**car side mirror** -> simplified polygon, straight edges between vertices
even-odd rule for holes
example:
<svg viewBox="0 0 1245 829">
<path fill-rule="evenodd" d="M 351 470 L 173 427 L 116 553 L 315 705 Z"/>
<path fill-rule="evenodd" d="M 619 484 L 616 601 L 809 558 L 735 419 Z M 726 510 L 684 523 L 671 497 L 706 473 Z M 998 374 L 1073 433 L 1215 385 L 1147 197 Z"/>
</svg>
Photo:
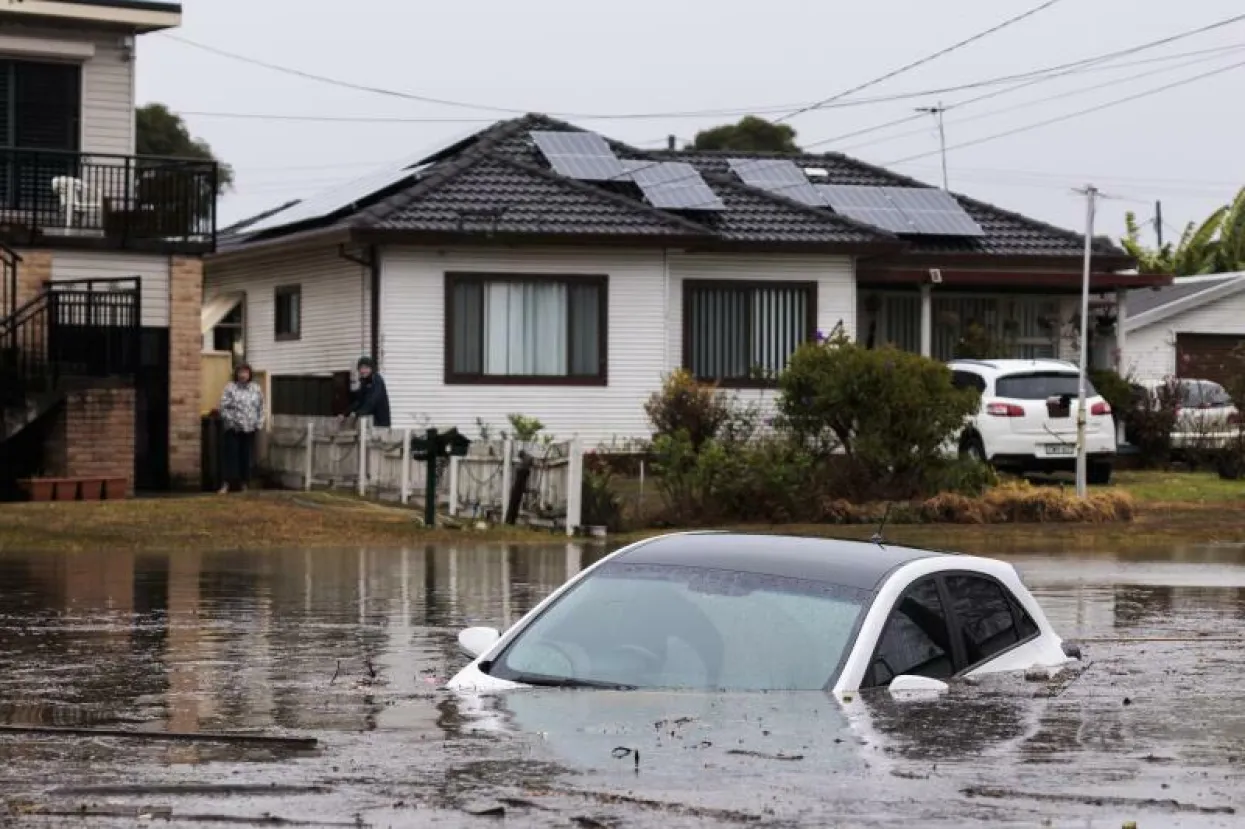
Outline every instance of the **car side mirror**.
<svg viewBox="0 0 1245 829">
<path fill-rule="evenodd" d="M 462 630 L 459 634 L 457 639 L 460 650 L 472 659 L 478 658 L 500 639 L 500 634 L 497 629 L 489 627 L 472 627 Z"/>
<path fill-rule="evenodd" d="M 946 692 L 949 688 L 948 684 L 940 680 L 917 675 L 901 675 L 896 677 L 889 683 L 888 688 L 892 695 L 906 694 L 934 695 Z"/>
</svg>

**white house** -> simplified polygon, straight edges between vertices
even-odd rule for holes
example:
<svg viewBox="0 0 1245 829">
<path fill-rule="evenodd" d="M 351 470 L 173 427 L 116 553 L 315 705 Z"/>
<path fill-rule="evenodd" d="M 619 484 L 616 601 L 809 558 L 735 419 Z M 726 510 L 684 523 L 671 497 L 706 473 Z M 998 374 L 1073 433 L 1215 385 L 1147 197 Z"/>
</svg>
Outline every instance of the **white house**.
<svg viewBox="0 0 1245 829">
<path fill-rule="evenodd" d="M 1121 333 L 1120 360 L 1122 373 L 1143 380 L 1157 380 L 1173 376 L 1224 382 L 1226 373 L 1233 370 L 1230 358 L 1234 349 L 1245 348 L 1245 272 L 1179 278 L 1169 287 L 1129 292 L 1119 327 Z"/>
<path fill-rule="evenodd" d="M 375 355 L 389 387 L 395 426 L 454 425 L 473 434 L 477 420 L 500 428 L 512 412 L 538 417 L 552 433 L 596 443 L 648 435 L 643 404 L 668 372 L 682 365 L 701 377 L 763 397 L 797 344 L 838 326 L 857 339 L 949 358 L 967 325 L 977 323 L 1016 356 L 1070 356 L 1068 331 L 1079 302 L 1084 239 L 1077 235 L 837 154 L 810 155 L 638 150 L 543 116 L 532 115 L 495 125 L 452 146 L 303 202 L 292 203 L 223 231 L 219 252 L 207 261 L 203 331 L 208 348 L 231 350 L 271 376 L 274 413 L 327 414 L 340 407 L 349 372 L 361 354 Z M 1097 240 L 1093 287 L 1099 294 L 1166 281 L 1122 272 L 1134 263 L 1111 243 Z"/>
</svg>

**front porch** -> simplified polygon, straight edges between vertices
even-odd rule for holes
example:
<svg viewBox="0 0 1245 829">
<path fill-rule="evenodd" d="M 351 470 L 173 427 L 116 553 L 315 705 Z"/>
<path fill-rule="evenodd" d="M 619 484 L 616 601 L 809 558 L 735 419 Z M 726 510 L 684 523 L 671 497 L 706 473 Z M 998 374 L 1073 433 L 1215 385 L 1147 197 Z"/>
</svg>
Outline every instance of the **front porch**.
<svg viewBox="0 0 1245 829">
<path fill-rule="evenodd" d="M 857 341 L 875 347 L 888 345 L 943 361 L 961 358 L 1061 359 L 1075 362 L 1079 359 L 1081 274 L 1070 272 L 988 272 L 968 270 L 863 270 L 857 292 Z M 1127 290 L 1166 284 L 1172 278 L 1159 275 L 1094 273 L 1091 282 L 1089 340 L 1090 368 L 1117 368 L 1123 310 L 1122 299 Z"/>
</svg>

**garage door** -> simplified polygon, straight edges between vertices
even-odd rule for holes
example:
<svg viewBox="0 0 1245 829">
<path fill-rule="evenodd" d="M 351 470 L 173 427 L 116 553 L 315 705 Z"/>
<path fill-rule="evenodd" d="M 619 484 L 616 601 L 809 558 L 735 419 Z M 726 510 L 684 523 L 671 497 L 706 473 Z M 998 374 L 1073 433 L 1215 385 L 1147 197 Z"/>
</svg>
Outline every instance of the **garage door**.
<svg viewBox="0 0 1245 829">
<path fill-rule="evenodd" d="M 1232 374 L 1240 374 L 1245 363 L 1238 355 L 1245 354 L 1245 335 L 1176 334 L 1177 375 L 1182 378 L 1211 380 L 1227 386 Z"/>
</svg>

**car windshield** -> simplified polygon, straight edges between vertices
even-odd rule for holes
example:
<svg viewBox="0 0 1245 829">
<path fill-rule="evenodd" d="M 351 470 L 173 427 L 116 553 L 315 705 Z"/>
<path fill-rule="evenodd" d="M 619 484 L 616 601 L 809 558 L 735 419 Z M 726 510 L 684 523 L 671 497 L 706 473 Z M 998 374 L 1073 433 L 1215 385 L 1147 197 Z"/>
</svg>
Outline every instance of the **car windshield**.
<svg viewBox="0 0 1245 829">
<path fill-rule="evenodd" d="M 492 676 L 513 681 L 552 685 L 622 685 L 641 688 L 683 688 L 746 691 L 823 689 L 835 679 L 871 592 L 824 582 L 709 568 L 612 562 L 597 569 L 554 603 L 514 639 L 487 670 Z"/>
<path fill-rule="evenodd" d="M 1220 385 L 1211 381 L 1195 380 L 1181 381 L 1180 388 L 1181 405 L 1188 408 L 1208 408 L 1223 407 L 1231 405 L 1231 400 L 1225 389 Z"/>
<path fill-rule="evenodd" d="M 1079 394 L 1078 384 L 1079 374 L 1064 372 L 1031 372 L 1020 374 L 1014 374 L 998 378 L 996 382 L 996 394 L 1000 397 L 1023 400 L 1045 400 L 1051 397 L 1068 395 L 1075 397 Z M 1086 391 L 1087 398 L 1098 394 L 1087 378 Z"/>
</svg>

